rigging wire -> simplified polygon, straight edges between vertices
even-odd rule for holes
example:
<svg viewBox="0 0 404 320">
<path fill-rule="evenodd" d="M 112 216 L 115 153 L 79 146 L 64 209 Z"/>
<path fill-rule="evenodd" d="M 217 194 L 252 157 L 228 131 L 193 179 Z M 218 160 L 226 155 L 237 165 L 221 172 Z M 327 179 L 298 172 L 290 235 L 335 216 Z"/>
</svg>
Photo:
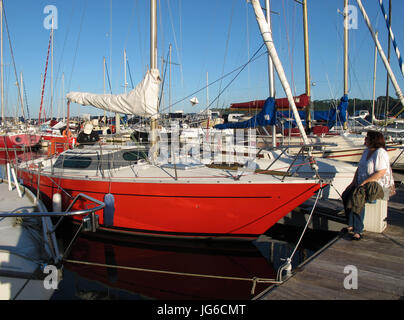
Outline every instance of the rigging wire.
<svg viewBox="0 0 404 320">
<path fill-rule="evenodd" d="M 74 54 L 73 62 L 71 71 L 68 83 L 68 91 L 70 91 L 70 89 L 72 78 L 73 73 L 77 56 L 80 38 L 83 25 L 84 18 L 86 10 L 87 5 L 87 1 L 85 1 L 83 8 L 83 10 L 80 23 L 78 38 L 76 44 L 76 46 Z"/>
<path fill-rule="evenodd" d="M 233 5 L 232 10 L 230 17 L 230 20 L 228 29 L 226 42 L 225 49 L 223 64 L 222 69 L 222 77 L 223 75 L 225 66 L 228 50 L 229 43 L 231 32 L 232 24 L 234 13 L 235 5 L 235 1 L 233 1 Z M 221 94 L 222 81 L 220 81 L 219 88 L 219 93 L 217 97 L 217 103 L 216 107 L 220 106 L 219 105 L 219 98 Z"/>
<path fill-rule="evenodd" d="M 164 69 L 163 77 L 161 87 L 160 95 L 158 103 L 158 110 L 160 110 L 160 107 L 163 99 L 162 99 L 164 88 L 165 80 L 167 69 L 167 67 L 168 63 L 166 63 Z M 167 61 L 168 61 L 169 52 L 168 54 L 167 52 L 167 59 L 166 57 Z"/>
<path fill-rule="evenodd" d="M 182 87 L 184 84 L 183 72 L 182 65 L 182 58 L 180 54 L 179 53 L 180 51 L 178 47 L 177 38 L 174 27 L 171 9 L 170 2 L 171 1 L 167 0 L 168 6 L 169 16 L 172 29 L 173 33 L 174 41 L 176 52 L 177 57 L 180 68 L 181 81 Z"/>
<path fill-rule="evenodd" d="M 112 95 L 112 88 L 110 79 L 108 71 L 107 63 L 105 60 L 105 66 L 106 74 L 108 81 L 110 92 Z"/>
<path fill-rule="evenodd" d="M 285 1 L 283 0 L 282 3 L 284 14 L 285 26 L 285 30 L 288 46 L 288 52 L 291 70 L 291 82 L 293 87 L 294 93 L 295 97 L 296 95 L 296 91 L 294 77 L 294 69 L 293 56 L 293 52 L 291 52 L 291 46 L 290 42 L 288 26 L 286 14 Z M 293 38 L 292 39 L 294 43 L 294 32 L 293 34 Z M 295 7 L 296 9 L 296 5 L 295 3 Z"/>
<path fill-rule="evenodd" d="M 27 97 L 26 88 L 24 84 L 24 80 L 22 80 L 23 92 L 26 106 L 28 118 L 29 120 L 31 119 L 29 109 L 28 101 Z"/>
<path fill-rule="evenodd" d="M 55 82 L 55 89 L 57 86 L 58 82 L 58 78 L 61 70 L 61 66 L 63 59 L 64 54 L 67 41 L 69 34 L 71 29 L 70 28 L 72 24 L 72 20 L 74 11 L 74 7 L 72 5 L 72 9 L 70 17 L 70 22 L 69 20 L 67 31 L 65 35 L 61 52 L 61 56 L 59 61 L 58 68 L 56 73 Z M 63 97 L 63 93 L 62 91 L 62 95 Z"/>
<path fill-rule="evenodd" d="M 7 33 L 9 42 L 10 52 L 12 59 L 13 63 L 13 67 L 16 80 L 16 85 L 17 83 L 19 102 L 20 100 L 22 111 L 22 115 L 24 118 L 24 112 L 22 99 L 21 94 L 20 86 L 16 69 L 15 61 L 11 39 L 6 16 L 4 5 L 4 2 L 2 8 L 3 13 L 4 21 L 6 28 Z"/>
<path fill-rule="evenodd" d="M 128 61 L 126 62 L 129 73 L 129 75 L 131 83 L 132 89 L 134 89 L 134 86 L 131 73 L 129 63 Z"/>
<path fill-rule="evenodd" d="M 229 72 L 223 76 L 207 85 L 190 94 L 183 98 L 172 104 L 171 107 L 193 96 L 201 91 L 205 90 L 208 87 L 220 81 L 224 78 L 229 76 L 234 73 L 234 72 L 239 71 L 229 83 L 209 105 L 202 111 L 200 112 L 203 112 L 210 108 L 211 106 L 218 98 L 235 80 L 239 75 L 245 68 L 248 65 L 262 56 L 267 53 L 266 51 L 257 56 L 257 55 L 261 49 L 265 46 L 264 42 L 259 48 L 247 62 L 243 65 Z M 167 106 L 164 110 L 168 109 L 171 106 Z"/>
</svg>

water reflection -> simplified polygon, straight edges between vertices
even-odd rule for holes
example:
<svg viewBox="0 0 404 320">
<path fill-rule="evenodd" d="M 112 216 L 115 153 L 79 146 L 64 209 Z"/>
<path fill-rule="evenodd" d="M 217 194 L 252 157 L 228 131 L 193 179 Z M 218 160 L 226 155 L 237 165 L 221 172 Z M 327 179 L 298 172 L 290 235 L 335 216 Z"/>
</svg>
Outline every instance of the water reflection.
<svg viewBox="0 0 404 320">
<path fill-rule="evenodd" d="M 257 283 L 253 286 L 253 278 L 275 279 L 278 267 L 283 263 L 282 258 L 287 258 L 295 247 L 283 241 L 263 239 L 252 242 L 226 242 L 192 241 L 130 237 L 123 239 L 114 234 L 97 232 L 97 237 L 86 235 L 80 236 L 73 246 L 64 265 L 65 274 L 58 291 L 54 294 L 53 299 L 130 299 L 191 300 L 207 299 L 216 300 L 226 299 L 233 300 L 249 300 L 270 286 L 268 283 Z M 313 250 L 302 249 L 298 251 L 293 260 L 293 266 L 297 265 L 305 258 L 313 254 Z"/>
</svg>

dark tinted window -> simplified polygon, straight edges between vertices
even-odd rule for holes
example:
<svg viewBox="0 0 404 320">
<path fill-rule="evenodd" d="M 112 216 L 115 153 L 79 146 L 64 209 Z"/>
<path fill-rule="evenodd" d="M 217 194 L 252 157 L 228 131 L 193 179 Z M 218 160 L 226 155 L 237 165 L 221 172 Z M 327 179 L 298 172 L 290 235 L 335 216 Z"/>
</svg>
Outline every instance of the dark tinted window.
<svg viewBox="0 0 404 320">
<path fill-rule="evenodd" d="M 130 151 L 128 152 L 124 152 L 122 156 L 124 160 L 129 161 L 136 161 L 140 159 L 145 158 L 138 152 L 134 151 Z"/>
<path fill-rule="evenodd" d="M 65 157 L 61 156 L 63 157 L 59 157 L 54 166 L 58 168 L 83 169 L 87 168 L 91 165 L 92 161 L 93 160 L 89 157 L 69 156 Z"/>
</svg>

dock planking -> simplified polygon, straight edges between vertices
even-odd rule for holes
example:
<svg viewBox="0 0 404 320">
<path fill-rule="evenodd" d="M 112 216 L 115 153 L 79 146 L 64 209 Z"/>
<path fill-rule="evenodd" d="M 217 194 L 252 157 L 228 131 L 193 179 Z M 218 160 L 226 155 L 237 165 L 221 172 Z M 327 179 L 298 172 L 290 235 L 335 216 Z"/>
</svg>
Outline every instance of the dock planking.
<svg viewBox="0 0 404 320">
<path fill-rule="evenodd" d="M 397 189 L 397 195 L 390 199 L 387 220 L 388 226 L 383 233 L 365 232 L 364 237 L 361 241 L 351 241 L 349 236 L 345 234 L 340 236 L 337 240 L 308 262 L 298 267 L 293 276 L 279 286 L 274 286 L 265 294 L 258 298 L 262 300 L 393 300 L 404 299 L 404 187 L 402 186 Z M 345 289 L 344 280 L 353 275 L 351 269 L 344 271 L 347 266 L 355 266 L 357 271 L 357 289 Z"/>
</svg>

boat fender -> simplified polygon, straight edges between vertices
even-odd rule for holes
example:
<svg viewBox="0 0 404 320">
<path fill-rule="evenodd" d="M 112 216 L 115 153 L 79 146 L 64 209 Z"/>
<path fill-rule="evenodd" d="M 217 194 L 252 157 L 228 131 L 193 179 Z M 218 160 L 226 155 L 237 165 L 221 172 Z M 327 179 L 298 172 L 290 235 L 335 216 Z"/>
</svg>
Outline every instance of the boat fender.
<svg viewBox="0 0 404 320">
<path fill-rule="evenodd" d="M 104 199 L 105 206 L 103 210 L 103 224 L 108 227 L 109 227 L 113 226 L 114 222 L 115 202 L 113 194 L 109 193 L 107 194 L 105 194 Z"/>
<path fill-rule="evenodd" d="M 61 212 L 62 210 L 62 198 L 60 193 L 54 193 L 52 199 L 52 206 L 53 212 Z"/>
</svg>

